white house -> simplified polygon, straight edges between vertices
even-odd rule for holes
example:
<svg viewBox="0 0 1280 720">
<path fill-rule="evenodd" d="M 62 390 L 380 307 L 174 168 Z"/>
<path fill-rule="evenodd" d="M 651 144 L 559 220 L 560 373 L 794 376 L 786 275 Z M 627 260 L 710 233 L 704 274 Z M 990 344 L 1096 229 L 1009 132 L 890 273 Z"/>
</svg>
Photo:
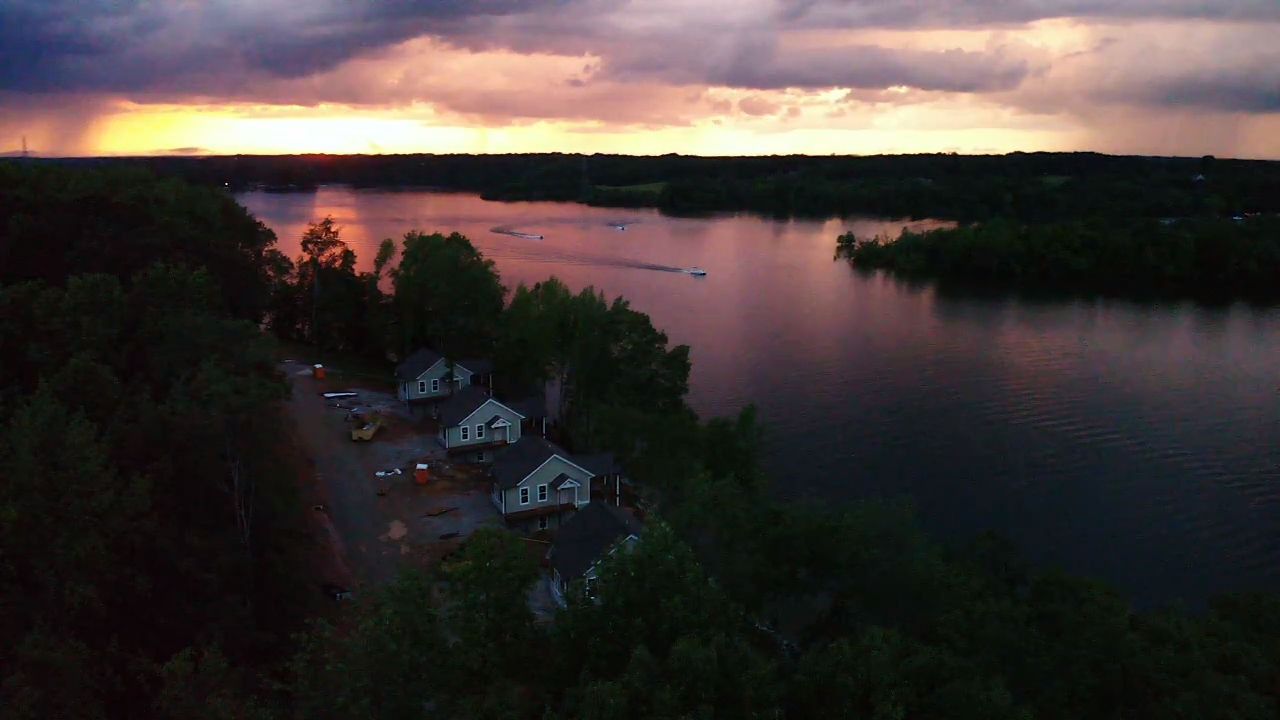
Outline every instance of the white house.
<svg viewBox="0 0 1280 720">
<path fill-rule="evenodd" d="M 545 530 L 557 527 L 574 512 L 591 503 L 591 482 L 600 472 L 549 441 L 537 436 L 524 436 L 516 443 L 498 452 L 493 463 L 492 501 L 509 525 L 528 530 Z"/>
<path fill-rule="evenodd" d="M 452 361 L 429 348 L 422 348 L 412 354 L 396 367 L 399 400 L 410 402 L 432 401 L 447 397 L 457 391 L 475 384 L 484 384 L 491 371 L 491 364 L 482 360 L 468 360 Z"/>
<path fill-rule="evenodd" d="M 525 419 L 523 415 L 494 398 L 478 387 L 465 387 L 439 403 L 435 409 L 439 422 L 439 440 L 448 453 L 470 453 L 473 460 L 483 462 L 491 459 L 490 455 L 494 449 L 516 444 L 521 438 L 521 422 Z"/>
</svg>

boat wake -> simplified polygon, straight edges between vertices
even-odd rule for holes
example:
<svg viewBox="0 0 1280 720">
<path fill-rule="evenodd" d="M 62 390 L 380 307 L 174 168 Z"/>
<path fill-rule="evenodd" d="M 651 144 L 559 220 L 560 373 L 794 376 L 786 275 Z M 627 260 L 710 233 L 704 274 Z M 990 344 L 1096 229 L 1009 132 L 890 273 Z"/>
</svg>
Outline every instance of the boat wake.
<svg viewBox="0 0 1280 720">
<path fill-rule="evenodd" d="M 545 238 L 542 234 L 527 233 L 521 232 L 505 227 L 500 226 L 491 228 L 490 232 L 499 234 L 503 234 L 528 239 L 535 239 L 540 240 Z"/>
<path fill-rule="evenodd" d="M 625 258 L 573 253 L 553 250 L 539 245 L 535 251 L 531 245 L 529 250 L 510 252 L 509 255 L 528 262 L 539 262 L 572 265 L 581 265 L 623 268 L 687 274 L 698 276 L 706 275 L 706 271 L 696 267 L 690 268 L 671 266 Z"/>
</svg>

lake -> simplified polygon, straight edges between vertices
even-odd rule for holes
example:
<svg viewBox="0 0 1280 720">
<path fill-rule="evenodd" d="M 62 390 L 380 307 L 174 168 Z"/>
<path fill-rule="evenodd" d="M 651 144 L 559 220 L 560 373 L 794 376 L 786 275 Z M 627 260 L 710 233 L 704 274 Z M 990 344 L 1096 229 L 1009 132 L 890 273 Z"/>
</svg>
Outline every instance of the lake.
<svg viewBox="0 0 1280 720">
<path fill-rule="evenodd" d="M 728 414 L 754 401 L 768 427 L 763 455 L 782 496 L 832 501 L 871 495 L 909 496 L 931 535 L 950 543 L 991 527 L 1014 539 L 1033 560 L 1104 578 L 1144 605 L 1181 599 L 1194 607 L 1216 592 L 1280 585 L 1280 313 L 1241 306 L 1206 308 L 1190 303 L 1141 303 L 1108 299 L 1058 300 L 974 296 L 856 271 L 832 255 L 840 233 L 895 234 L 904 226 L 927 228 L 937 223 L 862 219 L 776 221 L 749 215 L 673 219 L 653 211 L 594 208 L 568 203 L 494 203 L 469 195 L 324 187 L 311 194 L 243 193 L 236 197 L 280 236 L 280 248 L 294 258 L 305 224 L 332 214 L 366 269 L 383 237 L 399 238 L 408 230 L 463 232 L 495 262 L 507 287 L 557 276 L 575 290 L 588 285 L 629 299 L 675 342 L 692 346 L 689 402 L 703 417 Z M 492 232 L 493 227 L 545 236 L 540 240 Z M 697 278 L 677 270 L 696 266 L 709 274 Z"/>
</svg>

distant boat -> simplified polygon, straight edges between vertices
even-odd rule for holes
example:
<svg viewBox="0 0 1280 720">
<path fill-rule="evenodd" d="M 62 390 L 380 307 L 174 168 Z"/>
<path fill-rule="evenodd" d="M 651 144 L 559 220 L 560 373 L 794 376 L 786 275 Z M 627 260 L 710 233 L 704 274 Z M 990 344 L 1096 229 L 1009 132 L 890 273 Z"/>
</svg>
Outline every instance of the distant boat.
<svg viewBox="0 0 1280 720">
<path fill-rule="evenodd" d="M 625 231 L 628 227 L 624 224 L 613 224 L 612 227 L 613 227 L 617 230 L 621 231 Z"/>
<path fill-rule="evenodd" d="M 696 267 L 692 267 L 685 270 L 688 274 L 696 276 L 703 276 L 708 275 L 706 271 L 700 268 Z"/>
</svg>

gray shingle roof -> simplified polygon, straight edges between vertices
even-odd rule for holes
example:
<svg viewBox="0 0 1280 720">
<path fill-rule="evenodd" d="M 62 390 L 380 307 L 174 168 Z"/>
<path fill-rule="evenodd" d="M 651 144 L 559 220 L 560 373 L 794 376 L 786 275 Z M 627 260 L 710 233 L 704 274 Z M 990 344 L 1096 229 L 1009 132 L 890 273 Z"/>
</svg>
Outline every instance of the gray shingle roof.
<svg viewBox="0 0 1280 720">
<path fill-rule="evenodd" d="M 512 488 L 551 457 L 557 455 L 578 465 L 575 458 L 565 450 L 541 437 L 533 436 L 522 436 L 517 442 L 506 447 L 496 454 L 493 464 L 493 473 L 499 484 L 504 488 Z"/>
<path fill-rule="evenodd" d="M 514 400 L 506 404 L 529 418 L 539 418 L 547 415 L 546 408 L 546 398 L 544 393 L 540 392 L 539 393 Z"/>
<path fill-rule="evenodd" d="M 613 453 L 595 453 L 597 454 L 583 455 L 576 456 L 575 462 L 593 473 L 593 475 L 597 476 L 621 473 L 621 469 Z"/>
<path fill-rule="evenodd" d="M 582 576 L 615 542 L 629 534 L 638 534 L 640 529 L 637 524 L 616 508 L 600 502 L 594 502 L 583 507 L 560 528 L 550 551 L 551 564 L 565 581 L 572 581 Z"/>
<path fill-rule="evenodd" d="M 474 359 L 457 360 L 456 364 L 475 374 L 487 374 L 493 372 L 493 366 L 491 361 L 484 359 Z"/>
<path fill-rule="evenodd" d="M 395 371 L 397 378 L 404 380 L 414 380 L 441 359 L 442 355 L 429 348 L 423 347 L 413 353 L 397 366 Z"/>
<path fill-rule="evenodd" d="M 448 427 L 456 425 L 476 410 L 491 398 L 487 392 L 475 386 L 468 386 L 456 391 L 450 396 L 437 405 L 439 418 L 442 425 Z"/>
</svg>

